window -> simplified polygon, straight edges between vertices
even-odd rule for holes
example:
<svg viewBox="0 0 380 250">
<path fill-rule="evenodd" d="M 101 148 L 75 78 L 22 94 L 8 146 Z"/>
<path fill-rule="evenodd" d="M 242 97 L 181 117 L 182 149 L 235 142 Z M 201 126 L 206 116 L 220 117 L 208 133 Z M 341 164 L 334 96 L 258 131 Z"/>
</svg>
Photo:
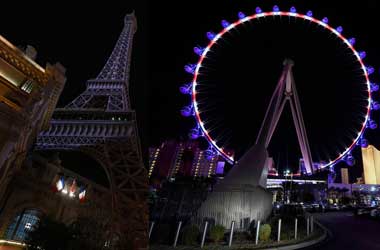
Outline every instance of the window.
<svg viewBox="0 0 380 250">
<path fill-rule="evenodd" d="M 30 93 L 32 91 L 34 84 L 35 83 L 31 80 L 29 79 L 25 81 L 21 87 L 22 90 L 28 93 Z"/>
<path fill-rule="evenodd" d="M 38 222 L 39 221 L 40 213 L 39 211 L 32 209 L 28 209 L 30 210 L 25 210 L 20 214 L 16 216 L 6 230 L 5 234 L 5 238 L 9 240 L 21 241 L 25 241 L 26 238 L 28 234 L 34 227 Z"/>
</svg>

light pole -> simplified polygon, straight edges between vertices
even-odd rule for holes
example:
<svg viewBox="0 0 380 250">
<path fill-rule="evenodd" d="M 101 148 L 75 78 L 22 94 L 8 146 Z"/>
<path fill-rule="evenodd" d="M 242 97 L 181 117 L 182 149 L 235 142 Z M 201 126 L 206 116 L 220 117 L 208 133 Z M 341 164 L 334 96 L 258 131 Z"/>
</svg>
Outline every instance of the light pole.
<svg viewBox="0 0 380 250">
<path fill-rule="evenodd" d="M 284 172 L 285 179 L 284 190 L 284 203 L 287 204 L 289 203 L 289 197 L 288 190 L 286 188 L 287 184 L 287 180 L 290 173 L 290 170 L 288 169 L 287 168 Z"/>
<path fill-rule="evenodd" d="M 284 174 L 285 180 L 283 184 L 283 204 L 286 204 L 286 171 L 284 171 Z"/>
<path fill-rule="evenodd" d="M 290 200 L 291 200 L 292 190 L 293 177 L 293 173 L 290 173 L 291 177 L 290 188 L 290 192 L 289 199 L 288 204 Z"/>
</svg>

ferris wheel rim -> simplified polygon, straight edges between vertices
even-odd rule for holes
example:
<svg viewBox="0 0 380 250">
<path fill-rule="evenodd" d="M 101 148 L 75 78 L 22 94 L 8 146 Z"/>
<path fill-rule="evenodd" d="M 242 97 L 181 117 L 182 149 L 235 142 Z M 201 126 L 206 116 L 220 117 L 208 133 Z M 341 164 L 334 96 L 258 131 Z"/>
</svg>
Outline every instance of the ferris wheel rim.
<svg viewBox="0 0 380 250">
<path fill-rule="evenodd" d="M 358 62 L 365 78 L 365 83 L 367 87 L 368 98 L 367 99 L 367 111 L 363 122 L 361 128 L 352 142 L 343 152 L 338 155 L 338 157 L 321 166 L 320 168 L 324 168 L 332 166 L 346 156 L 356 145 L 363 135 L 370 117 L 372 99 L 371 90 L 371 82 L 370 82 L 368 70 L 358 52 L 347 38 L 340 33 L 337 29 L 332 27 L 328 23 L 308 15 L 302 14 L 296 12 L 276 11 L 269 12 L 262 12 L 243 17 L 227 26 L 214 36 L 202 52 L 196 64 L 192 81 L 191 103 L 194 109 L 194 116 L 202 134 L 211 146 L 226 160 L 230 163 L 234 163 L 235 161 L 234 157 L 228 154 L 224 149 L 217 145 L 217 142 L 210 135 L 205 127 L 200 115 L 201 111 L 198 106 L 196 88 L 198 84 L 197 79 L 199 75 L 199 71 L 207 54 L 216 43 L 220 39 L 229 31 L 237 27 L 246 22 L 264 17 L 285 16 L 292 17 L 300 19 L 307 20 L 320 26 L 334 34 L 338 38 L 349 48 L 354 55 L 356 59 L 355 61 Z"/>
</svg>

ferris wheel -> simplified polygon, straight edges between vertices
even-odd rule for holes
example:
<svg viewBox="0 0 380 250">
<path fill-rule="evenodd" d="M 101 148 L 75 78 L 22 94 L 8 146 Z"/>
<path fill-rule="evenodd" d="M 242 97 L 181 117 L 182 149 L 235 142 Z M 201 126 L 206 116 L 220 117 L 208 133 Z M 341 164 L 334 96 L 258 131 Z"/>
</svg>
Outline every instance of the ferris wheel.
<svg viewBox="0 0 380 250">
<path fill-rule="evenodd" d="M 191 82 L 185 84 L 180 87 L 180 92 L 191 97 L 191 104 L 181 109 L 181 114 L 186 117 L 194 117 L 197 125 L 189 131 L 189 136 L 192 140 L 202 137 L 208 142 L 209 146 L 207 152 L 209 156 L 219 155 L 232 164 L 239 160 L 226 150 L 224 146 L 219 143 L 217 137 L 211 133 L 206 120 L 201 114 L 203 112 L 198 95 L 201 87 L 204 81 L 199 79 L 206 76 L 202 72 L 205 62 L 210 55 L 214 48 L 228 34 L 232 31 L 247 23 L 271 17 L 287 17 L 308 22 L 326 31 L 341 42 L 353 56 L 352 58 L 359 67 L 360 73 L 363 77 L 363 81 L 357 84 L 365 87 L 365 94 L 364 98 L 365 104 L 365 111 L 359 127 L 354 131 L 354 135 L 341 152 L 328 161 L 323 163 L 320 168 L 332 167 L 338 162 L 344 160 L 349 165 L 354 165 L 354 159 L 351 153 L 355 146 L 368 147 L 368 141 L 364 138 L 366 128 L 377 129 L 377 124 L 371 117 L 371 111 L 380 109 L 380 104 L 372 98 L 372 92 L 379 90 L 379 85 L 371 81 L 370 75 L 374 73 L 374 67 L 365 64 L 363 60 L 366 56 L 366 52 L 362 51 L 357 51 L 354 46 L 356 41 L 355 38 L 346 38 L 343 34 L 343 28 L 339 26 L 335 28 L 330 25 L 327 16 L 320 19 L 313 17 L 313 11 L 308 11 L 304 14 L 298 13 L 295 7 L 291 7 L 289 11 L 282 11 L 276 4 L 271 11 L 265 12 L 259 7 L 255 8 L 255 13 L 250 15 L 246 15 L 242 12 L 238 12 L 238 20 L 231 22 L 224 20 L 221 21 L 222 29 L 217 33 L 209 31 L 206 35 L 209 41 L 205 47 L 194 47 L 194 53 L 200 57 L 195 64 L 189 64 L 184 67 L 185 71 L 192 76 Z"/>
</svg>

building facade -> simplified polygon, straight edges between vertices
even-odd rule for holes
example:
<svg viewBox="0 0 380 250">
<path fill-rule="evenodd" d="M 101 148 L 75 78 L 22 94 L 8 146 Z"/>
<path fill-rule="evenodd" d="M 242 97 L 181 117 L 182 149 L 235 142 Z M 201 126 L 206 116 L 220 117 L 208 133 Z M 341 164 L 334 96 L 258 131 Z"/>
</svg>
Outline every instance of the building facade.
<svg viewBox="0 0 380 250">
<path fill-rule="evenodd" d="M 17 240 L 25 237 L 26 231 L 32 227 L 37 218 L 37 211 L 31 203 L 37 202 L 38 198 L 27 192 L 33 189 L 26 180 L 32 177 L 33 173 L 22 171 L 26 156 L 39 132 L 48 128 L 50 119 L 66 80 L 65 75 L 65 68 L 59 63 L 52 65 L 48 63 L 44 69 L 35 62 L 37 52 L 33 47 L 27 46 L 24 50 L 15 46 L 0 35 L 0 238 L 5 238 Z M 14 185 L 18 185 L 18 191 L 14 190 Z M 29 195 L 29 200 L 22 200 Z M 43 205 L 44 212 L 48 207 Z M 46 192 L 39 192 L 40 196 Z M 13 199 L 19 197 L 18 201 Z M 13 219 L 15 223 L 11 223 Z"/>
<path fill-rule="evenodd" d="M 365 184 L 369 184 L 380 185 L 380 151 L 376 149 L 373 145 L 370 145 L 366 148 L 361 148 L 362 152 L 363 166 L 364 176 L 364 180 Z"/>
<path fill-rule="evenodd" d="M 209 178 L 216 175 L 223 175 L 224 173 L 225 160 L 216 155 L 210 155 L 207 150 L 202 149 L 197 141 L 183 141 L 169 140 L 164 142 L 159 147 L 151 147 L 149 150 L 150 154 L 149 161 L 149 177 L 153 177 L 161 179 L 167 179 L 174 178 L 177 176 L 181 176 L 204 177 Z"/>
<path fill-rule="evenodd" d="M 3 197 L 7 189 L 7 186 L 17 170 L 21 165 L 28 151 L 37 135 L 40 131 L 48 128 L 50 119 L 66 80 L 64 67 L 58 63 L 52 65 L 48 63 L 44 69 L 34 61 L 37 53 L 33 47 L 29 46 L 23 51 L 12 44 L 0 35 L 0 208 L 2 203 L 1 197 Z"/>
<path fill-rule="evenodd" d="M 341 168 L 341 179 L 343 184 L 350 184 L 349 180 L 348 169 L 349 168 Z"/>
</svg>

